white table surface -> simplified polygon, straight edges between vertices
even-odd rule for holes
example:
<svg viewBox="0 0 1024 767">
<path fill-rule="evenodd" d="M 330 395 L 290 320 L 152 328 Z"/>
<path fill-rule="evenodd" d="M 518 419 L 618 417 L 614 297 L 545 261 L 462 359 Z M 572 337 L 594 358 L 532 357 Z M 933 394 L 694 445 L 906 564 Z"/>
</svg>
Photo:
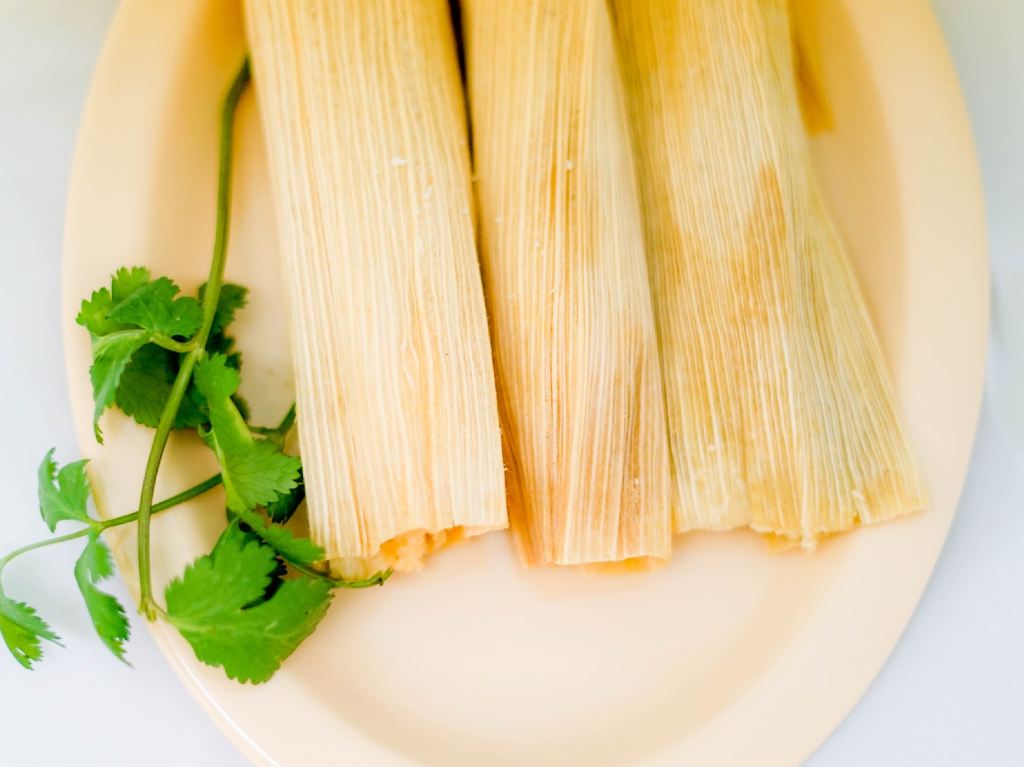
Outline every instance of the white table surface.
<svg viewBox="0 0 1024 767">
<path fill-rule="evenodd" d="M 856 709 L 807 764 L 811 767 L 1024 766 L 1024 160 L 1024 5 L 1017 0 L 934 0 L 955 57 L 974 122 L 987 189 L 996 298 L 989 387 L 967 483 L 951 533 L 927 592 L 893 655 Z M 1 399 L 4 439 L 0 441 L 0 471 L 4 484 L 0 550 L 36 539 L 44 532 L 36 511 L 35 470 L 45 450 L 56 445 L 59 458 L 76 457 L 59 334 L 58 292 L 65 189 L 76 127 L 92 68 L 117 0 L 0 0 L 0 285 Z M 96 640 L 72 583 L 75 547 L 60 547 L 13 565 L 5 575 L 9 592 L 43 608 L 64 637 L 67 649 L 52 648 L 35 672 L 24 672 L 0 650 L 0 767 L 73 764 L 83 767 L 242 767 L 246 763 L 193 702 L 162 659 L 141 623 L 129 647 L 135 671 L 119 665 Z M 113 589 L 128 603 L 122 585 Z"/>
</svg>

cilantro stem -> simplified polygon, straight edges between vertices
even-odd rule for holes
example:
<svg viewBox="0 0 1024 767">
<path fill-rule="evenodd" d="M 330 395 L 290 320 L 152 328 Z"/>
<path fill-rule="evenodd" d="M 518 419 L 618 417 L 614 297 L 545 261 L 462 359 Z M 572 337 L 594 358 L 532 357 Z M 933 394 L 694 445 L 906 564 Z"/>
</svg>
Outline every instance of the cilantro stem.
<svg viewBox="0 0 1024 767">
<path fill-rule="evenodd" d="M 204 322 L 193 341 L 197 350 L 204 351 L 214 320 L 222 288 L 230 223 L 231 183 L 233 156 L 233 133 L 234 119 L 238 103 L 250 80 L 249 60 L 245 59 L 229 89 L 221 110 L 216 226 L 211 267 L 202 302 Z"/>
<path fill-rule="evenodd" d="M 172 425 L 190 380 L 192 372 L 198 357 L 191 351 L 184 358 L 157 426 L 145 470 L 138 511 L 138 558 L 140 585 L 140 612 L 152 621 L 155 617 L 153 606 L 150 561 L 150 519 L 152 512 L 156 478 Z"/>
<path fill-rule="evenodd" d="M 317 568 L 292 562 L 288 564 L 297 571 L 309 576 L 330 581 L 336 588 L 358 589 L 381 585 L 394 573 L 391 569 L 376 573 L 366 578 L 355 580 L 348 580 L 335 577 L 324 571 Z"/>
<path fill-rule="evenodd" d="M 140 514 L 137 511 L 97 522 L 95 526 L 89 526 L 62 536 L 46 539 L 15 549 L 0 559 L 0 574 L 9 562 L 26 553 L 49 546 L 85 537 L 95 531 L 102 532 L 110 528 L 117 527 L 137 521 Z M 217 474 L 179 493 L 153 505 L 150 513 L 155 514 L 179 505 L 200 495 L 222 484 L 222 476 Z"/>
<path fill-rule="evenodd" d="M 294 424 L 296 419 L 296 404 L 293 402 L 283 418 L 276 428 L 276 432 L 282 435 L 286 435 L 290 430 Z"/>
<path fill-rule="evenodd" d="M 172 426 L 192 376 L 195 365 L 205 353 L 205 348 L 213 325 L 223 283 L 230 221 L 231 185 L 234 118 L 239 100 L 250 79 L 249 62 L 245 60 L 228 90 L 221 110 L 219 150 L 216 226 L 211 265 L 202 304 L 203 321 L 196 335 L 188 344 L 192 347 L 182 359 L 179 370 L 157 425 L 144 473 L 138 512 L 138 558 L 140 589 L 139 611 L 149 620 L 155 620 L 157 613 L 157 606 L 153 597 L 150 555 L 150 518 L 152 513 L 156 479 Z"/>
<path fill-rule="evenodd" d="M 150 338 L 151 342 L 168 350 L 180 353 L 188 353 L 196 347 L 193 341 L 185 342 L 179 342 L 163 334 L 155 334 Z"/>
<path fill-rule="evenodd" d="M 0 573 L 10 561 L 24 554 L 38 549 L 83 537 L 94 531 L 94 528 L 90 526 L 81 529 L 69 534 L 36 542 L 19 548 L 12 551 L 0 559 Z"/>
<path fill-rule="evenodd" d="M 150 514 L 155 514 L 181 504 L 206 492 L 222 484 L 222 477 L 219 473 L 163 501 L 153 504 Z M 139 519 L 139 510 L 100 522 L 101 531 L 106 529 L 132 523 Z"/>
<path fill-rule="evenodd" d="M 294 424 L 296 419 L 296 406 L 294 401 L 285 415 L 279 424 L 274 427 L 252 427 L 251 431 L 256 434 L 267 437 L 279 443 L 283 443 Z"/>
</svg>

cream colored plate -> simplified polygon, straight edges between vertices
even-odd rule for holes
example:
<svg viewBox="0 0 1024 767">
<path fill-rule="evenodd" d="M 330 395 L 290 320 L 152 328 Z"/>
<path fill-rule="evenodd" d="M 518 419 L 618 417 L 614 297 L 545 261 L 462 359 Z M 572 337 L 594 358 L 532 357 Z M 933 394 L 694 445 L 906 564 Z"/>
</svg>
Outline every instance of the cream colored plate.
<svg viewBox="0 0 1024 767">
<path fill-rule="evenodd" d="M 849 240 L 895 375 L 908 429 L 925 469 L 934 506 L 926 514 L 831 541 L 816 554 L 773 554 L 751 534 L 695 535 L 679 539 L 672 566 L 653 575 L 601 576 L 519 569 L 506 535 L 494 534 L 441 554 L 418 576 L 397 577 L 382 589 L 340 595 L 324 624 L 268 686 L 242 687 L 196 661 L 189 647 L 161 625 L 153 630 L 170 663 L 210 715 L 252 760 L 260 764 L 433 765 L 796 765 L 830 733 L 877 673 L 915 606 L 946 536 L 965 474 L 980 400 L 988 307 L 988 279 L 981 193 L 968 122 L 943 41 L 926 0 L 822 0 L 827 76 L 840 128 L 814 147 L 842 229 Z M 144 264 L 192 289 L 204 278 L 212 238 L 217 107 L 244 49 L 237 8 L 225 0 L 126 0 L 112 28 L 85 111 L 69 195 L 63 294 L 70 390 L 84 453 L 92 459 L 101 508 L 115 514 L 134 508 L 149 435 L 117 414 L 105 418 L 107 448 L 91 440 L 88 339 L 72 322 L 79 301 L 120 264 Z M 260 131 L 250 93 L 242 108 L 229 278 L 252 287 L 252 301 L 237 325 L 246 361 L 244 392 L 261 422 L 274 421 L 291 399 L 288 346 Z M 208 544 L 224 518 L 217 494 L 155 521 L 155 572 L 161 584 Z M 157 495 L 167 495 L 214 471 L 209 453 L 193 439 L 173 438 Z M 134 538 L 126 534 L 116 546 L 127 578 L 133 579 Z"/>
</svg>

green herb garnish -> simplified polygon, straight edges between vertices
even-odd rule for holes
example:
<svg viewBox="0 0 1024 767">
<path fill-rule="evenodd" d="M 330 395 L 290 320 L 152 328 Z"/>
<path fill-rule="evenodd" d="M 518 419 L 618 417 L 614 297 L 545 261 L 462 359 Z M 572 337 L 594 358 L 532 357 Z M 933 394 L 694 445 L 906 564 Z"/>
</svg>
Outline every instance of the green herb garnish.
<svg viewBox="0 0 1024 767">
<path fill-rule="evenodd" d="M 304 499 L 300 458 L 284 453 L 285 438 L 296 422 L 293 405 L 276 427 L 252 426 L 240 393 L 242 359 L 228 330 L 246 301 L 246 288 L 223 282 L 228 239 L 234 118 L 238 101 L 250 81 L 247 61 L 232 81 L 221 111 L 216 230 L 208 279 L 195 297 L 183 295 L 175 282 L 141 267 L 121 268 L 83 303 L 76 321 L 90 333 L 93 358 L 90 373 L 94 397 L 94 432 L 101 443 L 100 416 L 113 406 L 155 431 L 141 485 L 138 510 L 102 521 L 91 515 L 87 460 L 58 467 L 51 449 L 38 471 L 40 513 L 52 533 L 60 523 L 78 524 L 76 531 L 18 548 L 0 559 L 0 573 L 14 559 L 39 548 L 84 538 L 86 543 L 73 574 L 99 638 L 123 662 L 130 628 L 124 606 L 97 585 L 114 574 L 111 555 L 101 536 L 107 529 L 137 522 L 140 612 L 148 620 L 162 619 L 175 627 L 192 647 L 199 661 L 223 668 L 229 678 L 256 684 L 268 680 L 325 615 L 335 588 L 359 588 L 382 584 L 390 570 L 360 581 L 337 580 L 316 565 L 325 557 L 321 547 L 283 527 Z M 226 490 L 227 526 L 210 553 L 198 558 L 167 586 L 162 607 L 153 592 L 151 577 L 150 518 L 221 485 Z M 171 430 L 194 430 L 217 457 L 220 473 L 163 501 L 153 502 L 156 479 Z M 0 635 L 16 660 L 27 669 L 43 657 L 43 642 L 59 643 L 60 639 L 32 607 L 7 597 L 0 584 Z"/>
</svg>

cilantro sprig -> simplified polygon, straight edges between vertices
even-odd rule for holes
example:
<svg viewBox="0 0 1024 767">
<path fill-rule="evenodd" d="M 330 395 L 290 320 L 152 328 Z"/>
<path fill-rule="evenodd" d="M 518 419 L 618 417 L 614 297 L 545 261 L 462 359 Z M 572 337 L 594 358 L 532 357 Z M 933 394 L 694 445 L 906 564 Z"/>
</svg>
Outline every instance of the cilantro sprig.
<svg viewBox="0 0 1024 767">
<path fill-rule="evenodd" d="M 83 302 L 76 321 L 89 332 L 92 345 L 93 426 L 96 439 L 102 444 L 101 417 L 113 407 L 154 431 L 135 511 L 103 520 L 92 514 L 87 460 L 57 465 L 53 449 L 45 455 L 38 472 L 39 513 L 52 534 L 59 525 L 77 525 L 76 530 L 18 548 L 0 559 L 0 575 L 9 563 L 32 550 L 80 539 L 86 542 L 72 573 L 98 637 L 117 658 L 127 663 L 125 645 L 131 635 L 127 612 L 118 599 L 98 586 L 115 573 L 111 553 L 102 536 L 109 528 L 137 524 L 140 613 L 148 620 L 162 619 L 176 628 L 192 647 L 199 661 L 222 668 L 229 678 L 256 684 L 268 680 L 326 614 L 335 588 L 361 588 L 384 583 L 390 570 L 356 582 L 336 578 L 319 566 L 326 553 L 310 539 L 294 535 L 285 525 L 305 498 L 300 458 L 284 452 L 285 439 L 296 421 L 294 404 L 276 427 L 254 426 L 240 394 L 242 359 L 228 329 L 247 301 L 246 288 L 223 282 L 230 224 L 234 115 L 250 78 L 247 61 L 233 80 L 221 110 L 216 229 L 208 278 L 194 296 L 184 295 L 177 284 L 142 267 L 122 268 Z M 228 524 L 214 547 L 167 585 L 161 607 L 153 589 L 151 571 L 151 517 L 223 486 Z M 160 502 L 154 502 L 155 484 L 172 430 L 193 430 L 216 456 L 221 472 Z M 7 596 L 0 581 L 0 636 L 18 663 L 29 669 L 43 657 L 45 643 L 60 644 L 60 638 L 34 608 Z"/>
</svg>

